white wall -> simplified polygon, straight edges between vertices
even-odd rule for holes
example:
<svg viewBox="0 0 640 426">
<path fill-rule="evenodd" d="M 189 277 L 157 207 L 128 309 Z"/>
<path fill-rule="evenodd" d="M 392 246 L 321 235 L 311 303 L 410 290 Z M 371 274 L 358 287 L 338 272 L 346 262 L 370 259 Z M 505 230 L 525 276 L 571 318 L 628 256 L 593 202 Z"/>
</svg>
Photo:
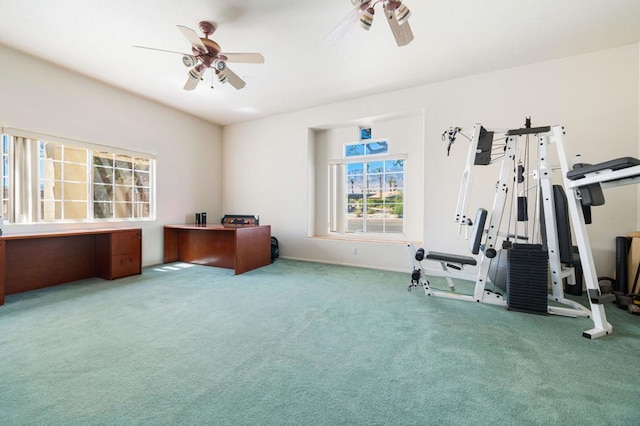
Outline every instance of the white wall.
<svg viewBox="0 0 640 426">
<path fill-rule="evenodd" d="M 152 221 L 51 225 L 6 225 L 2 228 L 5 234 L 21 232 L 112 226 L 134 226 L 143 228 L 143 265 L 162 263 L 163 242 L 162 225 L 192 221 L 194 212 L 207 211 L 211 221 L 221 217 L 221 196 L 222 192 L 221 163 L 222 129 L 215 125 L 79 75 L 0 46 L 0 125 L 24 130 L 155 154 L 157 158 L 156 171 L 157 219 Z"/>
<path fill-rule="evenodd" d="M 327 240 L 308 238 L 311 215 L 308 189 L 315 186 L 308 181 L 310 129 L 328 127 L 336 123 L 356 123 L 366 119 L 424 109 L 424 204 L 418 214 L 424 217 L 424 244 L 430 249 L 468 254 L 467 243 L 457 235 L 457 227 L 452 220 L 457 198 L 459 181 L 466 154 L 466 144 L 458 141 L 447 159 L 441 133 L 450 126 L 470 126 L 479 121 L 488 127 L 507 128 L 523 127 L 525 116 L 531 116 L 534 126 L 562 124 L 567 130 L 570 155 L 581 153 L 584 161 L 595 163 L 621 156 L 639 156 L 638 136 L 640 129 L 638 44 L 412 88 L 296 112 L 275 117 L 227 126 L 223 130 L 223 203 L 225 211 L 261 215 L 261 223 L 272 225 L 272 233 L 280 239 L 282 256 L 397 270 L 409 270 L 408 254 L 404 245 Z M 606 190 L 606 205 L 594 210 L 594 223 L 589 230 L 598 273 L 605 276 L 613 272 L 615 235 L 623 235 L 637 227 L 638 192 L 633 186 Z M 476 200 L 485 199 L 488 208 L 493 197 L 496 173 L 478 172 Z M 352 254 L 352 247 L 359 247 L 357 256 Z"/>
</svg>

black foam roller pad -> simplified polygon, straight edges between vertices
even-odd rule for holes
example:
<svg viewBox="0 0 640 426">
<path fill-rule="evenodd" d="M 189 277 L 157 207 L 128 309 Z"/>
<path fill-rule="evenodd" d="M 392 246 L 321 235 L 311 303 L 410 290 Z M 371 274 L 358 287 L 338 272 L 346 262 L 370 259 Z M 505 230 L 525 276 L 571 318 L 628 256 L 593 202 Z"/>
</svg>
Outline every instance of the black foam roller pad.
<svg viewBox="0 0 640 426">
<path fill-rule="evenodd" d="M 517 199 L 517 220 L 521 222 L 526 221 L 528 221 L 528 202 L 527 197 L 519 196 Z"/>
</svg>

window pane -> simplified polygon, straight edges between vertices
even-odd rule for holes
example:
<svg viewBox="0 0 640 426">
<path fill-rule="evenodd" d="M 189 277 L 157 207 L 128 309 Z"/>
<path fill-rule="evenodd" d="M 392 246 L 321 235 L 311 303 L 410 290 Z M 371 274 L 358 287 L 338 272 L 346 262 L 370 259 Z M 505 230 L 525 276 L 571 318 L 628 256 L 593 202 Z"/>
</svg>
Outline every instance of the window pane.
<svg viewBox="0 0 640 426">
<path fill-rule="evenodd" d="M 110 184 L 113 180 L 113 169 L 99 166 L 94 166 L 93 181 L 95 183 L 106 183 Z"/>
<path fill-rule="evenodd" d="M 390 191 L 385 193 L 384 199 L 386 203 L 394 203 L 398 204 L 403 202 L 403 190 L 393 190 L 395 191 Z"/>
<path fill-rule="evenodd" d="M 86 164 L 87 156 L 87 149 L 81 149 L 64 146 L 64 160 L 67 162 L 74 162 Z"/>
<path fill-rule="evenodd" d="M 390 173 L 385 175 L 384 190 L 386 192 L 394 192 L 398 190 L 403 188 L 403 173 Z"/>
<path fill-rule="evenodd" d="M 114 209 L 115 217 L 116 218 L 128 218 L 132 217 L 131 207 L 131 203 L 116 202 L 114 205 L 115 211 Z"/>
<path fill-rule="evenodd" d="M 44 160 L 44 162 L 41 166 L 41 177 L 45 179 L 54 179 L 59 181 L 62 180 L 62 163 L 58 161 L 54 161 L 49 159 L 48 160 Z"/>
<path fill-rule="evenodd" d="M 87 202 L 64 201 L 63 205 L 64 209 L 64 219 L 74 219 L 78 220 L 83 219 L 87 219 Z"/>
<path fill-rule="evenodd" d="M 113 217 L 113 204 L 106 202 L 94 202 L 94 218 L 108 219 Z"/>
<path fill-rule="evenodd" d="M 360 217 L 349 215 L 347 219 L 347 227 L 346 231 L 354 233 L 355 232 L 363 232 L 364 228 L 364 224 L 363 217 Z"/>
<path fill-rule="evenodd" d="M 113 186 L 109 185 L 94 184 L 93 189 L 94 187 L 94 195 L 93 199 L 96 201 L 108 201 L 112 200 L 113 196 Z"/>
<path fill-rule="evenodd" d="M 385 222 L 385 233 L 390 234 L 402 234 L 404 233 L 402 220 L 389 220 Z"/>
<path fill-rule="evenodd" d="M 355 217 L 361 217 L 362 213 L 363 197 L 361 193 L 356 193 L 354 194 L 349 194 L 347 200 L 347 211 L 349 215 L 355 215 Z"/>
<path fill-rule="evenodd" d="M 103 152 L 95 151 L 94 150 L 93 157 L 93 164 L 98 166 L 98 165 L 102 166 L 111 167 L 113 166 L 113 154 Z"/>
<path fill-rule="evenodd" d="M 347 190 L 349 194 L 362 194 L 363 192 L 363 176 L 348 176 L 347 179 Z"/>
<path fill-rule="evenodd" d="M 134 206 L 134 217 L 139 218 L 143 218 L 150 217 L 150 205 L 147 201 L 143 203 L 135 203 Z"/>
<path fill-rule="evenodd" d="M 116 156 L 114 164 L 114 167 L 119 168 L 131 170 L 133 166 L 132 158 L 127 156 Z"/>
<path fill-rule="evenodd" d="M 64 199 L 71 201 L 86 201 L 88 196 L 88 189 L 87 183 L 77 183 L 65 182 L 64 187 Z"/>
<path fill-rule="evenodd" d="M 86 164 L 78 164 L 68 163 L 64 162 L 64 180 L 66 181 L 87 182 L 87 169 Z"/>
<path fill-rule="evenodd" d="M 347 164 L 347 175 L 362 175 L 364 172 L 364 163 L 351 163 Z"/>
<path fill-rule="evenodd" d="M 59 144 L 51 142 L 42 142 L 41 147 L 43 158 L 56 160 L 61 161 L 62 159 L 62 153 L 63 147 Z"/>
<path fill-rule="evenodd" d="M 384 171 L 384 161 L 374 161 L 372 162 L 368 162 L 367 165 L 367 173 L 380 173 Z"/>
<path fill-rule="evenodd" d="M 394 219 L 403 218 L 403 204 L 401 203 L 390 203 L 386 205 L 388 209 L 387 211 L 387 215 L 388 219 Z"/>
<path fill-rule="evenodd" d="M 389 160 L 385 161 L 385 170 L 388 172 L 393 172 L 404 171 L 404 160 L 399 159 L 397 160 Z"/>
<path fill-rule="evenodd" d="M 132 185 L 132 182 L 133 172 L 130 170 L 115 169 L 114 173 L 115 177 L 115 182 L 116 184 L 125 185 Z"/>
<path fill-rule="evenodd" d="M 367 210 L 367 215 L 370 216 L 377 215 L 381 215 L 383 206 L 379 199 L 369 198 L 366 200 Z"/>
<path fill-rule="evenodd" d="M 370 196 L 376 196 L 380 198 L 382 197 L 382 192 L 381 194 L 383 175 L 381 174 L 369 174 L 367 178 L 367 194 Z"/>
<path fill-rule="evenodd" d="M 41 203 L 41 215 L 40 219 L 44 221 L 48 221 L 61 220 L 62 218 L 62 204 L 60 201 L 42 200 Z"/>
<path fill-rule="evenodd" d="M 359 144 L 353 144 L 345 145 L 345 157 L 361 156 L 364 155 L 365 150 L 364 146 L 365 145 L 361 143 Z"/>
<path fill-rule="evenodd" d="M 150 169 L 150 160 L 148 159 L 135 158 L 134 161 L 134 166 L 135 170 L 145 171 L 149 171 Z"/>
<path fill-rule="evenodd" d="M 138 186 L 148 187 L 149 185 L 149 173 L 147 172 L 141 172 L 137 171 L 135 172 L 134 173 L 135 185 Z"/>
<path fill-rule="evenodd" d="M 384 224 L 382 219 L 381 218 L 373 217 L 367 217 L 366 223 L 366 227 L 367 233 L 383 233 L 384 231 Z"/>
<path fill-rule="evenodd" d="M 133 201 L 144 201 L 148 202 L 150 198 L 149 197 L 149 188 L 136 188 L 134 192 L 135 200 Z"/>
<path fill-rule="evenodd" d="M 371 142 L 366 144 L 366 151 L 367 155 L 371 155 L 382 154 L 388 153 L 388 142 L 386 141 L 380 141 L 376 142 Z"/>
<path fill-rule="evenodd" d="M 114 200 L 120 202 L 131 201 L 131 187 L 127 186 L 125 186 L 115 185 L 113 191 L 114 189 Z"/>
</svg>

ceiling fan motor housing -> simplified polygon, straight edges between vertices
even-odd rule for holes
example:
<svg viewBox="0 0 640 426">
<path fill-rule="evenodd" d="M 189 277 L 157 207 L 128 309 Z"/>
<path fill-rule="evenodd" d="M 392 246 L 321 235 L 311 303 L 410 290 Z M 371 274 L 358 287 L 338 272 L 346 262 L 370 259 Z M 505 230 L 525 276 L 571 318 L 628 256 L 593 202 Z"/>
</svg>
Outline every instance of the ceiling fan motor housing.
<svg viewBox="0 0 640 426">
<path fill-rule="evenodd" d="M 202 32 L 205 36 L 207 39 L 209 35 L 210 35 L 214 33 L 216 29 L 216 26 L 212 23 L 208 21 L 203 21 L 199 22 L 199 27 Z"/>
</svg>

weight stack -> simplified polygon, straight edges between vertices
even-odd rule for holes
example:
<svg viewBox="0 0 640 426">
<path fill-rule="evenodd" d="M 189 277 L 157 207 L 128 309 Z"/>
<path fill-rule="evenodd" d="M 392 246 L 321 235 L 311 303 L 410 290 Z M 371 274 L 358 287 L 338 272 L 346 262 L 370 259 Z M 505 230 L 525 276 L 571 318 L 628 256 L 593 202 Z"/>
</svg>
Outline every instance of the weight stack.
<svg viewBox="0 0 640 426">
<path fill-rule="evenodd" d="M 508 251 L 507 288 L 507 306 L 508 310 L 544 315 L 548 315 L 547 293 L 548 275 L 548 257 L 547 252 L 542 250 L 542 246 L 537 244 L 515 244 Z"/>
</svg>

